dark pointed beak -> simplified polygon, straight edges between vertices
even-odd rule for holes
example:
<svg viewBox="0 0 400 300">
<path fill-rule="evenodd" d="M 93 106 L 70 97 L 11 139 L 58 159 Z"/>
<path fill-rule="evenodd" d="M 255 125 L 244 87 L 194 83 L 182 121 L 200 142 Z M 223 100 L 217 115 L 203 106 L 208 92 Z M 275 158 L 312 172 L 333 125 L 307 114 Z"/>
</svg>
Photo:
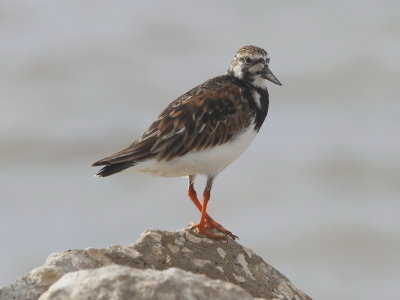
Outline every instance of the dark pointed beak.
<svg viewBox="0 0 400 300">
<path fill-rule="evenodd" d="M 279 81 L 271 71 L 267 65 L 266 65 L 263 70 L 263 74 L 262 72 L 261 77 L 262 77 L 278 85 L 282 86 L 281 82 Z"/>
</svg>

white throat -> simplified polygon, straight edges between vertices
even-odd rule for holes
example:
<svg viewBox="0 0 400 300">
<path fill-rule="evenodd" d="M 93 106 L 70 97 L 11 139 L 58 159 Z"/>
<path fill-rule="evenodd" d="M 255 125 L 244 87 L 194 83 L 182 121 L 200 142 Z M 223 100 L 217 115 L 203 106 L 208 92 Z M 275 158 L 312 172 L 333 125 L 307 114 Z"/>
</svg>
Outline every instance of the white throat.
<svg viewBox="0 0 400 300">
<path fill-rule="evenodd" d="M 258 88 L 265 90 L 267 87 L 267 81 L 266 79 L 261 77 L 262 76 L 256 76 L 252 81 L 252 85 Z"/>
</svg>

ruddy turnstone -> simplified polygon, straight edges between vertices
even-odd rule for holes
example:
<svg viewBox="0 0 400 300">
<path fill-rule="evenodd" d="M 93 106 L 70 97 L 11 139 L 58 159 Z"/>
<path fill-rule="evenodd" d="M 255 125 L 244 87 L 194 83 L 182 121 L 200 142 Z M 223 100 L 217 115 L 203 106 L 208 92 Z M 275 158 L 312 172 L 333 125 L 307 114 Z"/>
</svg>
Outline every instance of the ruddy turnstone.
<svg viewBox="0 0 400 300">
<path fill-rule="evenodd" d="M 269 95 L 267 89 L 267 80 L 279 85 L 281 84 L 268 67 L 270 59 L 268 54 L 264 49 L 254 46 L 245 46 L 237 51 L 228 70 L 225 75 L 215 77 L 192 89 L 178 98 L 166 107 L 142 136 L 134 141 L 129 147 L 112 155 L 93 163 L 93 166 L 104 166 L 96 176 L 105 177 L 129 168 L 135 171 L 148 173 L 152 175 L 168 177 L 175 177 L 188 176 L 189 183 L 188 196 L 201 213 L 200 222 L 191 228 L 211 238 L 222 238 L 227 235 L 234 239 L 238 238 L 211 218 L 206 211 L 212 185 L 216 176 L 244 152 L 260 129 L 267 115 L 269 102 Z M 206 186 L 203 193 L 202 203 L 198 200 L 194 185 L 196 175 L 203 175 L 207 177 Z M 223 234 L 214 234 L 211 229 L 215 229 Z"/>
</svg>

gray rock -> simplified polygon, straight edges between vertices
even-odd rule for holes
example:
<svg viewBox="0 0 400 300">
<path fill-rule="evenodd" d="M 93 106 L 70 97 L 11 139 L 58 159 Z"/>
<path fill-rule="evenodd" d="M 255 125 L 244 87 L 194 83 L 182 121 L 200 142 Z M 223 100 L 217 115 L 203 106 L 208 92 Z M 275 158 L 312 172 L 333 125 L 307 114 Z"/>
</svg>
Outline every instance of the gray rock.
<svg viewBox="0 0 400 300">
<path fill-rule="evenodd" d="M 95 275 L 109 269 L 102 267 L 115 264 L 132 268 L 145 270 L 143 276 L 148 272 L 156 276 L 153 270 L 165 270 L 173 267 L 190 272 L 204 275 L 211 279 L 217 279 L 237 285 L 254 297 L 269 299 L 312 299 L 299 290 L 283 275 L 265 262 L 258 255 L 231 239 L 223 240 L 213 240 L 195 234 L 189 230 L 185 229 L 177 232 L 167 232 L 159 230 L 146 230 L 137 242 L 128 246 L 113 246 L 103 249 L 90 248 L 83 250 L 71 250 L 51 254 L 43 265 L 33 270 L 25 276 L 0 290 L 0 299 L 38 299 L 53 283 L 57 282 L 61 278 L 60 283 L 74 276 L 83 276 L 79 270 L 94 269 L 85 273 L 93 280 Z M 101 299 L 94 295 L 92 299 Z M 128 297 L 118 299 L 132 299 Z M 138 278 L 136 274 L 133 278 Z"/>
<path fill-rule="evenodd" d="M 108 300 L 133 299 L 175 300 L 182 299 L 188 300 L 209 299 L 232 300 L 247 300 L 254 299 L 251 295 L 241 288 L 233 284 L 219 280 L 212 280 L 203 275 L 199 275 L 176 268 L 170 268 L 166 270 L 160 271 L 150 269 L 146 270 L 137 269 L 118 265 L 110 265 L 104 267 L 68 273 L 49 288 L 49 290 L 42 295 L 38 300 L 66 300 L 73 299 L 77 300 L 96 299 L 110 299 Z"/>
</svg>

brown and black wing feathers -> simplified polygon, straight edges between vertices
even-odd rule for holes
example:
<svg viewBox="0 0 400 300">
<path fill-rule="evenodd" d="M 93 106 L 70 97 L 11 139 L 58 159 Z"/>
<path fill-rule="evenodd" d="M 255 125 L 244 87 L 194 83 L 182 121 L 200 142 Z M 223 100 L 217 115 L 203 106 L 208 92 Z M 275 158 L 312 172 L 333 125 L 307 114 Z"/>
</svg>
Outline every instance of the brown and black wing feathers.
<svg viewBox="0 0 400 300">
<path fill-rule="evenodd" d="M 134 165 L 138 162 L 151 158 L 159 160 L 169 160 L 175 157 L 181 156 L 191 151 L 196 151 L 223 144 L 231 140 L 235 135 L 248 127 L 254 118 L 255 113 L 243 98 L 242 86 L 235 84 L 224 76 L 220 76 L 210 80 L 178 98 L 166 108 L 144 134 L 127 148 L 93 164 L 94 166 L 107 165 L 99 174 L 99 176 L 114 165 L 116 172 Z"/>
</svg>

